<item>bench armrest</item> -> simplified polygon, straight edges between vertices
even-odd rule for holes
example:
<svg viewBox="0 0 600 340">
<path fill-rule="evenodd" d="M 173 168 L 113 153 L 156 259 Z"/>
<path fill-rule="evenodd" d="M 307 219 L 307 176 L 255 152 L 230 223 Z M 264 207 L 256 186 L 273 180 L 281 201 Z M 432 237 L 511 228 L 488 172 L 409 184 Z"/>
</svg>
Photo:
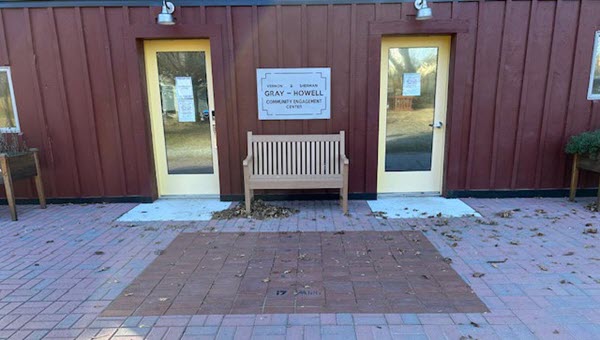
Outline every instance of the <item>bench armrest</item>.
<svg viewBox="0 0 600 340">
<path fill-rule="evenodd" d="M 253 155 L 248 155 L 243 161 L 243 165 L 244 167 L 248 167 L 253 161 Z"/>
<path fill-rule="evenodd" d="M 349 165 L 349 159 L 344 155 L 340 155 L 340 161 L 341 161 L 343 165 Z"/>
</svg>

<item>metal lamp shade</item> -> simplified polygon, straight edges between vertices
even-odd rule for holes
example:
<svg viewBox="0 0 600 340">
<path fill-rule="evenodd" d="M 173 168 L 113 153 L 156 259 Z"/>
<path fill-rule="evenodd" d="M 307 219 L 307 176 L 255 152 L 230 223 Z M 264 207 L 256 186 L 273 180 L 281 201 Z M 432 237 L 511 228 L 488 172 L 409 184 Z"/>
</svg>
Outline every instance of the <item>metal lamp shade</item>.
<svg viewBox="0 0 600 340">
<path fill-rule="evenodd" d="M 175 23 L 175 19 L 172 14 L 168 13 L 159 13 L 157 19 L 157 23 L 161 25 L 174 25 Z"/>
<path fill-rule="evenodd" d="M 415 3 L 415 7 L 417 10 L 416 20 L 427 20 L 432 18 L 433 17 L 431 8 L 427 6 L 427 1 L 425 0 L 416 0 Z"/>
<path fill-rule="evenodd" d="M 175 19 L 172 14 L 175 10 L 175 6 L 171 2 L 163 1 L 162 9 L 161 13 L 158 14 L 157 19 L 157 23 L 161 25 L 174 25 L 175 23 Z"/>
</svg>

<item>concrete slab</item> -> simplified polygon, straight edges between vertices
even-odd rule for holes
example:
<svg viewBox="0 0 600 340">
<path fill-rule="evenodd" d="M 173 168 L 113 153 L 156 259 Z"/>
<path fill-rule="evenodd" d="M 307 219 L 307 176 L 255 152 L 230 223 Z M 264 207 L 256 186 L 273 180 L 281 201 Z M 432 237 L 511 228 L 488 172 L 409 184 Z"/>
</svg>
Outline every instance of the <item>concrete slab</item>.
<svg viewBox="0 0 600 340">
<path fill-rule="evenodd" d="M 389 218 L 425 218 L 429 216 L 448 217 L 454 217 L 473 216 L 480 217 L 480 214 L 460 199 L 449 199 L 441 197 L 382 197 L 377 200 L 367 201 L 372 211 L 383 212 Z"/>
<path fill-rule="evenodd" d="M 118 218 L 117 221 L 122 222 L 139 222 L 162 221 L 207 221 L 211 219 L 213 212 L 227 209 L 231 204 L 231 202 L 222 202 L 215 198 L 212 199 L 204 198 L 184 199 L 182 198 L 162 198 L 152 203 L 146 204 L 140 204 Z"/>
</svg>

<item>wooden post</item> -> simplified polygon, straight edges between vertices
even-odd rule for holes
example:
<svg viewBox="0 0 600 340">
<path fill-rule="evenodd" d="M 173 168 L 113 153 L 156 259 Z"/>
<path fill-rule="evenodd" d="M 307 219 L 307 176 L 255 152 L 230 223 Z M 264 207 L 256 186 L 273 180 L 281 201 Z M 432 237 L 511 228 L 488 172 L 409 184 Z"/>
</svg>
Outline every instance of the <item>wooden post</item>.
<svg viewBox="0 0 600 340">
<path fill-rule="evenodd" d="M 44 209 L 46 208 L 46 202 L 42 179 L 41 174 L 41 169 L 39 161 L 38 153 L 38 149 L 31 149 L 32 153 L 33 152 L 36 170 L 36 175 L 34 178 L 36 189 L 38 196 L 41 208 Z"/>
<path fill-rule="evenodd" d="M 0 166 L 2 173 L 3 180 L 5 188 L 6 195 L 12 220 L 15 221 L 18 219 L 15 203 L 14 191 L 13 186 L 12 179 L 10 171 L 10 167 L 8 165 L 8 158 L 4 155 L 0 157 Z"/>
<path fill-rule="evenodd" d="M 578 164 L 578 156 L 576 153 L 573 158 L 572 171 L 570 190 L 569 201 L 574 201 L 578 184 L 579 173 Z"/>
</svg>

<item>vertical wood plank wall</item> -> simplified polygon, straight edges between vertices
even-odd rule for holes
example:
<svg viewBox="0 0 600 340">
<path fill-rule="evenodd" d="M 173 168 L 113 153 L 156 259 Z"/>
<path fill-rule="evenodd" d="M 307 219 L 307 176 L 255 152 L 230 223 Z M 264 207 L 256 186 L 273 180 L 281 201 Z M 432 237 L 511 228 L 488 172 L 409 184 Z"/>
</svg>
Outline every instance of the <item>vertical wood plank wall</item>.
<svg viewBox="0 0 600 340">
<path fill-rule="evenodd" d="M 562 151 L 568 137 L 576 132 L 600 127 L 600 103 L 586 100 L 594 32 L 600 29 L 600 1 L 572 1 L 488 1 L 433 3 L 434 20 L 465 20 L 471 25 L 468 36 L 457 45 L 462 57 L 454 63 L 463 70 L 450 80 L 453 96 L 448 119 L 446 186 L 447 190 L 564 188 L 568 185 L 569 159 Z M 153 183 L 149 137 L 135 132 L 148 123 L 131 114 L 130 87 L 144 88 L 139 79 L 128 79 L 128 69 L 139 66 L 126 63 L 124 30 L 131 24 L 152 24 L 159 7 L 84 7 L 76 8 L 0 9 L 0 65 L 11 66 L 20 122 L 29 144 L 40 148 L 46 188 L 48 197 L 151 196 Z M 268 134 L 335 133 L 346 129 L 348 155 L 351 160 L 350 192 L 375 193 L 376 189 L 366 177 L 376 165 L 367 162 L 367 154 L 378 153 L 366 147 L 374 144 L 367 133 L 367 111 L 369 21 L 413 20 L 414 8 L 406 4 L 385 4 L 217 7 L 182 7 L 176 14 L 181 24 L 222 24 L 225 74 L 214 75 L 226 79 L 226 112 L 216 113 L 229 117 L 228 135 L 219 135 L 220 158 L 226 158 L 230 166 L 221 178 L 222 194 L 241 194 L 243 190 L 241 162 L 246 152 L 246 131 Z M 257 121 L 255 67 L 318 67 L 332 67 L 332 119 L 320 121 Z M 17 185 L 17 196 L 33 197 L 33 190 L 26 183 Z"/>
</svg>

